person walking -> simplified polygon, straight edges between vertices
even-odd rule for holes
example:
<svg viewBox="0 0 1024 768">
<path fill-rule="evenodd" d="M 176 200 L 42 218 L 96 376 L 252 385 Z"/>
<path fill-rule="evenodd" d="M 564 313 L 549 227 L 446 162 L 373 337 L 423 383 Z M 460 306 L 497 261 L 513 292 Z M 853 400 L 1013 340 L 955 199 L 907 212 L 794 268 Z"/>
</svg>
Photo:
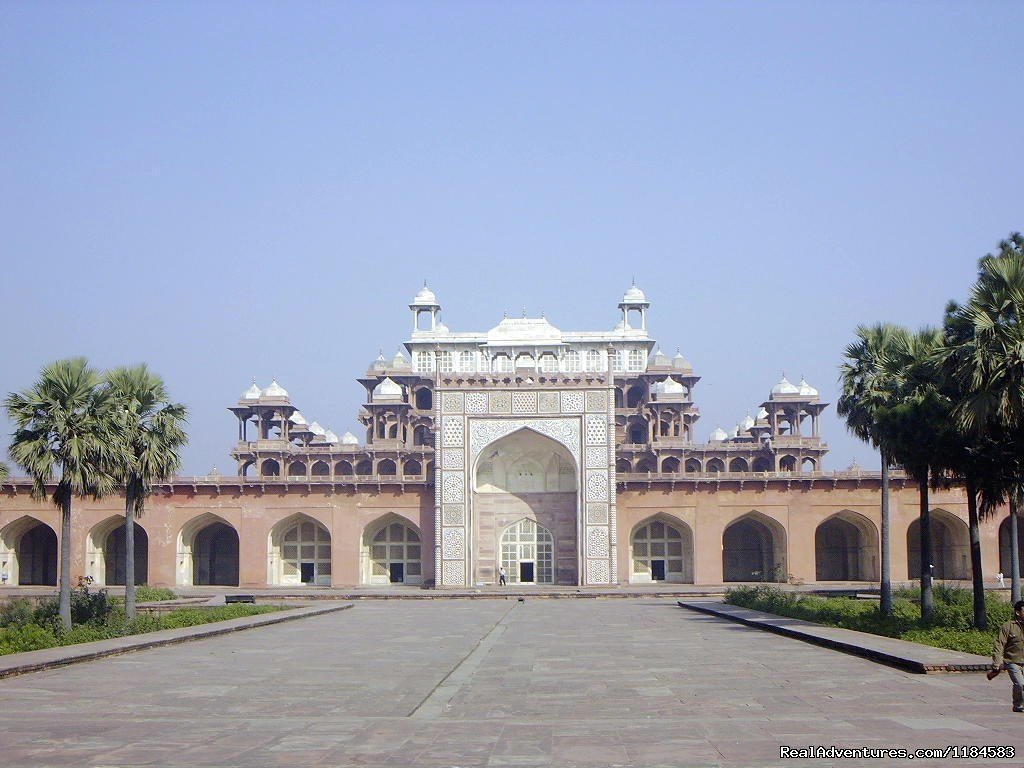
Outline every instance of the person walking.
<svg viewBox="0 0 1024 768">
<path fill-rule="evenodd" d="M 507 575 L 505 570 L 503 566 L 499 566 L 499 584 L 502 586 L 506 586 L 507 582 Z"/>
<path fill-rule="evenodd" d="M 1014 712 L 1024 712 L 1024 600 L 1019 600 L 1014 605 L 1014 619 L 1003 624 L 994 643 L 992 655 L 992 667 L 987 676 L 991 680 L 1005 667 L 1012 684 L 1012 708 Z"/>
</svg>

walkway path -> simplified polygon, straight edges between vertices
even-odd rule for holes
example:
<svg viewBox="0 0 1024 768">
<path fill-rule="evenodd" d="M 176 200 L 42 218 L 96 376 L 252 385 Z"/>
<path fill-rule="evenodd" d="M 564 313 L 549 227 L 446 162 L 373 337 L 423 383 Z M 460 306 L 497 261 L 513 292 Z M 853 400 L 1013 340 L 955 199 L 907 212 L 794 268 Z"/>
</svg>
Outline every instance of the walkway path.
<svg viewBox="0 0 1024 768">
<path fill-rule="evenodd" d="M 913 765 L 1021 765 L 1024 761 L 1024 715 L 1010 713 L 1006 675 L 989 684 L 981 674 L 918 675 L 678 608 L 673 600 L 452 600 L 359 602 L 352 609 L 268 627 L 0 680 L 0 764 L 7 766 L 351 766 L 610 766 L 893 765 L 893 760 L 780 760 L 780 746 L 929 748 L 1012 745 L 1019 757 L 1013 760 L 914 760 Z"/>
</svg>

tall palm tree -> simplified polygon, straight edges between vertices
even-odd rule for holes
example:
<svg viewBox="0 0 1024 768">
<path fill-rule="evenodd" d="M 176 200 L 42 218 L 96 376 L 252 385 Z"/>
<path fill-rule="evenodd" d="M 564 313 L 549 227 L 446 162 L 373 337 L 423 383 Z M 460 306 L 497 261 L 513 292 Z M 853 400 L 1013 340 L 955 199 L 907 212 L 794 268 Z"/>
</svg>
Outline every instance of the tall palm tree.
<svg viewBox="0 0 1024 768">
<path fill-rule="evenodd" d="M 966 394 L 958 409 L 958 414 L 965 427 L 981 433 L 994 432 L 1003 435 L 1020 435 L 1024 430 L 1024 235 L 1013 233 L 999 244 L 999 252 L 985 256 L 979 262 L 979 274 L 967 302 L 959 311 L 959 321 L 967 327 L 966 337 L 958 348 L 953 370 Z M 1022 471 L 1020 459 L 1004 462 L 1003 484 L 1010 498 L 1011 566 L 1011 596 L 1014 601 L 1021 599 L 1017 501 L 1021 497 Z"/>
<path fill-rule="evenodd" d="M 125 454 L 130 459 L 121 466 L 120 478 L 125 488 L 125 606 L 127 617 L 132 620 L 136 615 L 135 592 L 134 518 L 143 515 L 145 502 L 153 483 L 164 481 L 180 469 L 181 463 L 179 452 L 188 440 L 183 428 L 186 418 L 185 405 L 170 402 L 164 382 L 144 364 L 131 367 L 122 367 L 107 372 L 106 380 L 122 421 L 121 430 Z"/>
<path fill-rule="evenodd" d="M 897 389 L 891 405 L 881 408 L 878 413 L 879 426 L 893 458 L 919 486 L 919 500 L 921 610 L 923 619 L 929 619 L 934 611 L 931 520 L 929 501 L 930 485 L 944 480 L 948 474 L 950 458 L 959 431 L 952 419 L 953 404 L 938 385 L 936 367 L 937 351 L 943 343 L 942 332 L 932 328 L 926 328 L 914 334 L 908 334 L 897 342 L 894 362 L 899 372 Z"/>
<path fill-rule="evenodd" d="M 119 437 L 116 424 L 111 418 L 111 399 L 107 390 L 101 386 L 101 377 L 82 357 L 53 362 L 43 368 L 38 379 L 33 386 L 19 393 L 10 393 L 3 402 L 16 426 L 9 455 L 33 480 L 33 496 L 38 499 L 47 499 L 47 484 L 54 484 L 51 500 L 61 511 L 59 610 L 61 621 L 67 630 L 71 625 L 70 594 L 72 501 L 75 496 L 101 497 L 115 490 L 116 483 L 111 470 L 118 460 Z"/>
<path fill-rule="evenodd" d="M 896 388 L 895 352 L 897 341 L 907 333 L 905 329 L 889 324 L 878 324 L 873 326 L 859 326 L 856 330 L 857 341 L 847 346 L 844 354 L 846 361 L 840 367 L 840 381 L 842 392 L 837 405 L 839 415 L 844 417 L 851 434 L 879 449 L 882 475 L 881 500 L 881 521 L 880 608 L 884 615 L 892 615 L 889 472 L 892 461 L 885 444 L 885 438 L 878 425 L 879 410 L 891 404 Z"/>
</svg>

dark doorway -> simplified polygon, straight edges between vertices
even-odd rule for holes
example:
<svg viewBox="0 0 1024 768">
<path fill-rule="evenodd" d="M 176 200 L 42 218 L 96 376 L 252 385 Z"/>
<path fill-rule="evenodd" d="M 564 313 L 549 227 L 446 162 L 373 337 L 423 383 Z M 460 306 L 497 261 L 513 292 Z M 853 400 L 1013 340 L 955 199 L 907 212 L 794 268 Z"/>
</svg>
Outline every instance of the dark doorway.
<svg viewBox="0 0 1024 768">
<path fill-rule="evenodd" d="M 126 537 L 124 523 L 107 536 L 105 551 L 105 585 L 125 585 L 126 581 L 125 568 L 125 559 Z M 143 528 L 137 524 L 133 524 L 135 581 L 136 585 L 146 584 L 148 580 L 148 536 Z"/>
<path fill-rule="evenodd" d="M 302 562 L 300 566 L 301 581 L 305 584 L 312 583 L 315 577 L 314 572 L 315 568 L 314 563 Z"/>
<path fill-rule="evenodd" d="M 533 583 L 535 580 L 534 572 L 535 564 L 534 562 L 520 562 L 520 568 L 519 581 L 522 583 Z"/>
<path fill-rule="evenodd" d="M 393 583 L 404 583 L 404 563 L 400 562 L 392 562 L 389 564 L 390 582 Z"/>
<path fill-rule="evenodd" d="M 229 525 L 219 522 L 215 522 L 205 528 L 196 535 L 193 547 L 193 585 L 214 585 L 239 586 L 239 540 L 237 532 Z"/>
<path fill-rule="evenodd" d="M 45 524 L 39 524 L 23 535 L 18 546 L 19 577 L 17 582 L 21 585 L 38 585 L 57 586 L 57 538 L 55 532 Z"/>
<path fill-rule="evenodd" d="M 661 559 L 655 559 L 651 561 L 652 581 L 664 581 L 666 577 L 665 572 L 665 560 Z"/>
</svg>

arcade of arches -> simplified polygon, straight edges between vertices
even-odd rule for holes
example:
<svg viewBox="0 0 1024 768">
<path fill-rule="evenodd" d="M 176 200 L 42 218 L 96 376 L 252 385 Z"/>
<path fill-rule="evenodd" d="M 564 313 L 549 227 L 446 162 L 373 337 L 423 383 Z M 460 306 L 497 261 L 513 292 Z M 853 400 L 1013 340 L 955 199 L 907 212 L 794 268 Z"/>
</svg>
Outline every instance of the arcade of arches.
<svg viewBox="0 0 1024 768">
<path fill-rule="evenodd" d="M 429 586 L 434 582 L 438 551 L 433 487 L 328 493 L 286 483 L 263 492 L 183 488 L 153 498 L 135 528 L 136 580 L 156 585 L 245 587 L 390 586 Z M 808 583 L 877 581 L 880 565 L 877 489 L 809 494 L 794 481 L 794 489 L 712 491 L 669 490 L 654 483 L 650 489 L 620 488 L 615 521 L 618 583 L 721 583 L 797 579 Z M 474 583 L 495 583 L 499 565 L 504 567 L 510 583 L 520 585 L 573 585 L 578 581 L 580 552 L 579 469 L 573 456 L 561 444 L 527 428 L 496 440 L 480 451 L 471 475 L 465 514 L 470 516 L 470 551 Z M 0 495 L 0 581 L 8 586 L 56 585 L 58 570 L 59 510 L 30 499 L 27 485 L 23 493 Z M 91 576 L 100 586 L 124 583 L 124 522 L 116 501 L 79 501 L 72 552 L 72 576 Z M 971 573 L 964 498 L 954 489 L 936 492 L 932 517 L 933 573 L 937 579 L 966 580 Z M 897 581 L 916 579 L 920 566 L 916 489 L 910 487 L 894 490 L 892 573 Z M 1010 542 L 1006 513 L 982 521 L 982 549 L 986 579 L 1009 572 Z M 1024 564 L 1024 524 L 1019 544 Z"/>
</svg>

